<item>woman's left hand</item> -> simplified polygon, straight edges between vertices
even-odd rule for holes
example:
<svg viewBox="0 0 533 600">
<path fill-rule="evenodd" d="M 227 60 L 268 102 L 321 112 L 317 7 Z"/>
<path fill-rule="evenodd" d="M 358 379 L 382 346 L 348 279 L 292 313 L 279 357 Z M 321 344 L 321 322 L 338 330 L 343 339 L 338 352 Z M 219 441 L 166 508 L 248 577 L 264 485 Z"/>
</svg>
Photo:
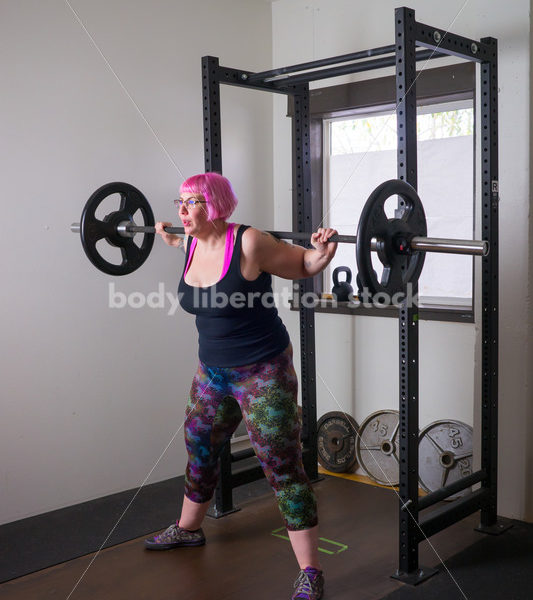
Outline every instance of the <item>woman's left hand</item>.
<svg viewBox="0 0 533 600">
<path fill-rule="evenodd" d="M 338 244 L 335 242 L 328 242 L 328 239 L 333 235 L 337 235 L 338 233 L 335 229 L 329 228 L 318 228 L 316 232 L 311 235 L 311 244 L 320 254 L 326 257 L 330 260 L 335 254 Z"/>
</svg>

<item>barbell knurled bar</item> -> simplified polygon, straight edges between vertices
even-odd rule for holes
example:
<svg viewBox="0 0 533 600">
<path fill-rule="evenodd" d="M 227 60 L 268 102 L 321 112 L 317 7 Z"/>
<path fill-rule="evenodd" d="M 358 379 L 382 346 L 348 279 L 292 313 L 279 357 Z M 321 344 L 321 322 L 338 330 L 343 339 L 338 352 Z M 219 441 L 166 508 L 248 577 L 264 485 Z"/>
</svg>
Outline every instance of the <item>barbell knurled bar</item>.
<svg viewBox="0 0 533 600">
<path fill-rule="evenodd" d="M 484 256 L 488 255 L 488 241 L 483 241 L 447 238 L 437 238 L 418 236 L 414 236 L 410 239 L 409 246 L 411 250 L 438 253 L 447 253 L 459 255 Z M 146 233 L 154 234 L 156 230 L 154 226 L 143 226 L 137 225 L 133 222 L 122 222 L 117 227 L 117 232 L 124 237 L 134 237 L 127 234 Z M 309 241 L 311 234 L 303 232 L 266 231 L 278 239 L 300 241 Z M 357 235 L 339 235 L 330 236 L 329 241 L 341 243 L 356 244 Z M 182 227 L 163 227 L 165 233 L 184 235 L 186 230 Z M 80 223 L 72 223 L 71 228 L 72 233 L 80 233 Z M 372 238 L 372 250 L 376 249 L 377 239 Z"/>
</svg>

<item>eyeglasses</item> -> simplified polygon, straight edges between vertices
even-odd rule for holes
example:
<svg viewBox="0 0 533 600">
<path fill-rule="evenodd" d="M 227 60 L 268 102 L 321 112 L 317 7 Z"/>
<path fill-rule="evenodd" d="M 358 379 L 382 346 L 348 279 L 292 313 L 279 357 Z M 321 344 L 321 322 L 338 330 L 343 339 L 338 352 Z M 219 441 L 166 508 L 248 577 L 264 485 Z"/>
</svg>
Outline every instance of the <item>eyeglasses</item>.
<svg viewBox="0 0 533 600">
<path fill-rule="evenodd" d="M 188 210 L 193 209 L 197 207 L 203 203 L 207 203 L 207 201 L 194 198 L 184 199 L 180 198 L 173 201 L 175 206 L 178 210 L 183 206 Z"/>
</svg>

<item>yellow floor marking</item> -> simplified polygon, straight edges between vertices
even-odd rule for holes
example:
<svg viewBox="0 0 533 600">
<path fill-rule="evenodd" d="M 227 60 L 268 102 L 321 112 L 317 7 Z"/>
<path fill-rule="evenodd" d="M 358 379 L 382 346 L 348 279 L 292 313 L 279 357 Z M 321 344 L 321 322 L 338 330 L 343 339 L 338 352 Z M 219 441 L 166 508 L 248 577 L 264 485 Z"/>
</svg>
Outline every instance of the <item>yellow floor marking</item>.
<svg viewBox="0 0 533 600">
<path fill-rule="evenodd" d="M 354 481 L 371 485 L 382 488 L 389 489 L 394 489 L 399 492 L 399 487 L 397 486 L 392 487 L 390 486 L 380 484 L 372 480 L 370 477 L 353 473 L 337 473 L 329 471 L 318 465 L 318 471 L 319 473 L 342 478 Z M 419 488 L 419 496 L 423 496 L 427 495 L 427 492 Z"/>
</svg>

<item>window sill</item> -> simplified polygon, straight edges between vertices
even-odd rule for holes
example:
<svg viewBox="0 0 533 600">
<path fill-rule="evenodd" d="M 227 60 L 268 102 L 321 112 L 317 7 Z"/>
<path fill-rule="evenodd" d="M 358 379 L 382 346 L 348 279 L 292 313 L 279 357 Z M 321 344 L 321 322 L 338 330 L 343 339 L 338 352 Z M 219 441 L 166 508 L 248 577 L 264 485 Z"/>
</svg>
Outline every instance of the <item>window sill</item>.
<svg viewBox="0 0 533 600">
<path fill-rule="evenodd" d="M 359 316 L 386 317 L 397 318 L 399 309 L 395 306 L 377 307 L 374 306 L 370 307 L 357 302 L 337 302 L 336 304 L 331 300 L 320 299 L 314 309 L 315 313 L 320 313 L 341 314 Z M 425 304 L 421 303 L 419 306 L 419 320 L 434 321 L 460 322 L 465 323 L 474 323 L 474 314 L 472 308 L 467 306 L 461 306 L 430 304 Z M 290 310 L 297 311 L 299 310 L 292 299 L 290 302 Z"/>
</svg>

